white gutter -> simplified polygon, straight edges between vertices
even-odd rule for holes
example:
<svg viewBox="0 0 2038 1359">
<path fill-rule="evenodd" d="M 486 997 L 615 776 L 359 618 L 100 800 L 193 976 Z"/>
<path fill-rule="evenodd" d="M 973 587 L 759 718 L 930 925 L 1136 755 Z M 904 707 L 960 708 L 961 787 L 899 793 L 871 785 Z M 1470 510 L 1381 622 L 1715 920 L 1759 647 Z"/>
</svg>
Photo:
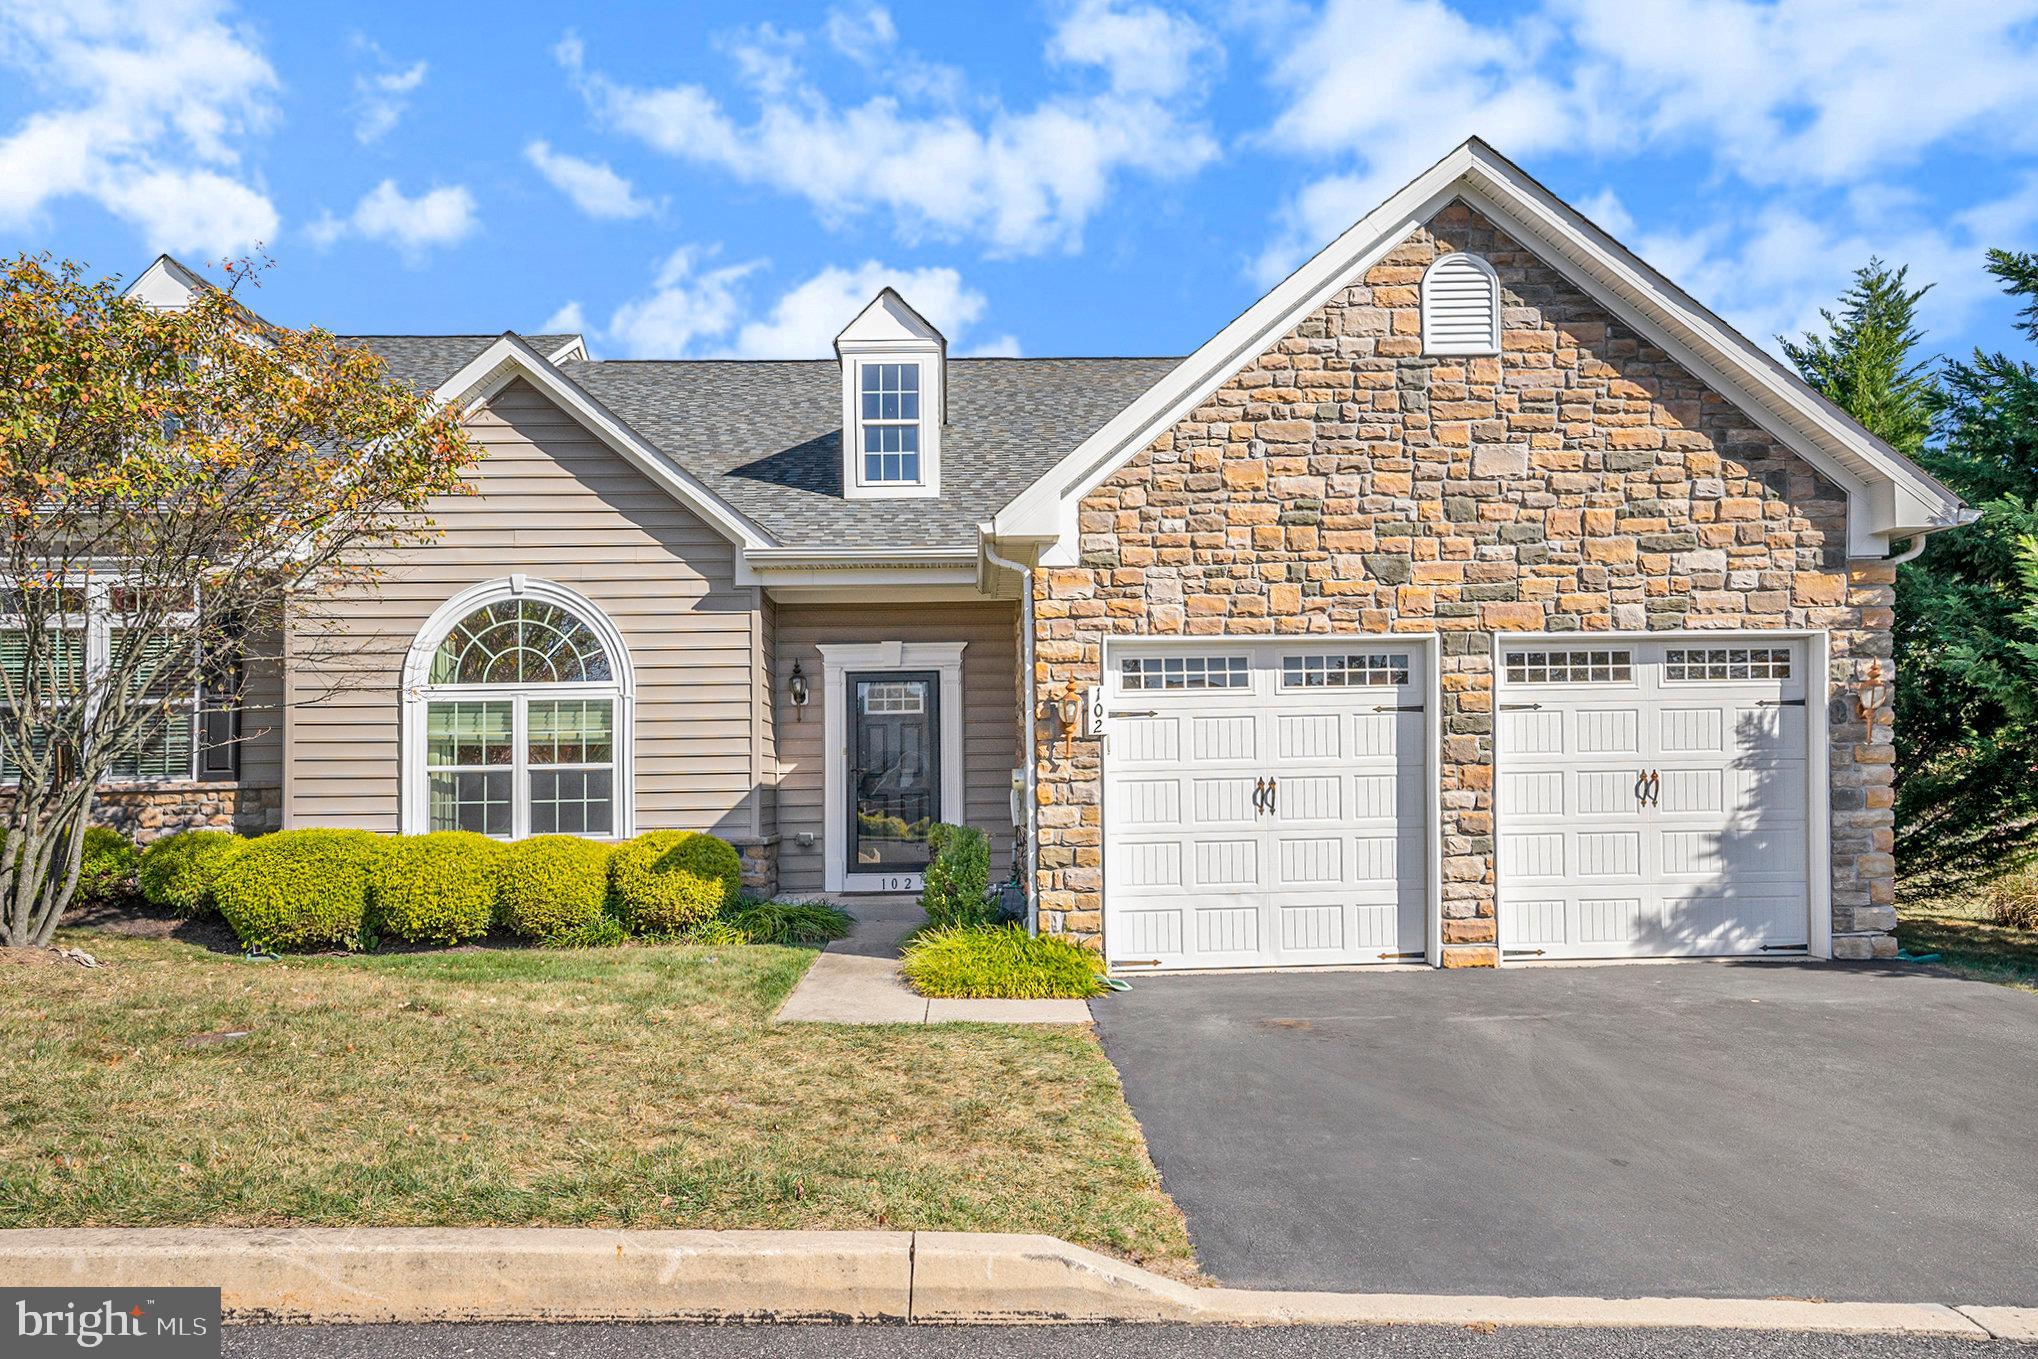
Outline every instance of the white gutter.
<svg viewBox="0 0 2038 1359">
<path fill-rule="evenodd" d="M 1024 788 L 1025 807 L 1027 929 L 1029 934 L 1038 934 L 1038 896 L 1037 892 L 1038 850 L 1037 771 L 1034 608 L 1033 600 L 1034 568 L 1001 556 L 990 544 L 989 525 L 982 525 L 982 554 L 989 563 L 1020 574 L 1022 582 L 1022 650 L 1025 745 Z"/>
</svg>

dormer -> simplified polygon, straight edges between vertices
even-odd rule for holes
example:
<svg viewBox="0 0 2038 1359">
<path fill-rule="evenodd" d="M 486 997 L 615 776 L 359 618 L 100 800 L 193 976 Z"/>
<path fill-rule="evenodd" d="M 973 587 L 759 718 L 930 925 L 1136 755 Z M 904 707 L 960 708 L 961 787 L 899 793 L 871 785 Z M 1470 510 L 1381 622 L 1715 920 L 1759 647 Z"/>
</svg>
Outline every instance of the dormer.
<svg viewBox="0 0 2038 1359">
<path fill-rule="evenodd" d="M 945 338 L 892 288 L 886 287 L 835 339 L 843 381 L 843 489 L 849 499 L 922 498 L 940 494 L 940 435 L 945 418 Z"/>
</svg>

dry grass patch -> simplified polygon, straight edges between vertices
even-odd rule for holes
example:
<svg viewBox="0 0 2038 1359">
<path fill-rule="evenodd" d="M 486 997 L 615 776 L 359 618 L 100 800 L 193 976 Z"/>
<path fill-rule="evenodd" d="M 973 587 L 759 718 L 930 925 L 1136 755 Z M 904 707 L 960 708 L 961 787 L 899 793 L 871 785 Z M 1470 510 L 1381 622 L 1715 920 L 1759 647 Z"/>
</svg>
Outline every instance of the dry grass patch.
<svg viewBox="0 0 2038 1359">
<path fill-rule="evenodd" d="M 19 969 L 0 994 L 0 1022 L 14 1039 L 0 1059 L 0 1227 L 116 1225 L 591 1225 L 653 1227 L 1044 1231 L 1182 1275 L 1193 1268 L 1183 1220 L 1162 1190 L 1112 1068 L 1087 1030 L 993 1026 L 851 1028 L 771 1025 L 769 1018 L 815 955 L 774 947 L 649 947 L 583 952 L 508 950 L 243 962 L 176 941 L 77 935 L 108 967 Z"/>
</svg>

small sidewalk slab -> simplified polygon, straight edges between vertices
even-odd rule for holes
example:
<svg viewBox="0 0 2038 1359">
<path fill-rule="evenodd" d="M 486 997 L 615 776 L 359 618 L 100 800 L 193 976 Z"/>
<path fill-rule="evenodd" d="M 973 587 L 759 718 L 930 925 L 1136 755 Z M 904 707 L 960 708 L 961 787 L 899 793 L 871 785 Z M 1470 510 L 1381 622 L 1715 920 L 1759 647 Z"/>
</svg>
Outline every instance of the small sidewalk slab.
<svg viewBox="0 0 2038 1359">
<path fill-rule="evenodd" d="M 779 1023 L 825 1023 L 854 1025 L 951 1023 L 1086 1024 L 1093 1020 L 1086 1002 L 1079 1000 L 928 999 L 912 991 L 901 975 L 899 955 L 904 938 L 925 921 L 915 900 L 882 899 L 855 904 L 856 923 L 849 936 L 828 945 L 791 993 L 776 1017 Z"/>
</svg>

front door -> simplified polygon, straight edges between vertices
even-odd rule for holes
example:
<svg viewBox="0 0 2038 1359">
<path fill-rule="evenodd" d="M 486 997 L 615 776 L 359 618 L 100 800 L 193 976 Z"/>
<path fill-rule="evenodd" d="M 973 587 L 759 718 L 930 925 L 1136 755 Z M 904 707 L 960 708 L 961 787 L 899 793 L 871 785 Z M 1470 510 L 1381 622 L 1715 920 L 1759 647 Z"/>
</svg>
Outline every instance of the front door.
<svg viewBox="0 0 2038 1359">
<path fill-rule="evenodd" d="M 846 677 L 850 711 L 847 758 L 849 796 L 848 874 L 877 877 L 900 890 L 916 890 L 929 860 L 927 834 L 939 817 L 941 792 L 939 698 L 940 678 L 937 672 L 853 672 Z"/>
</svg>

